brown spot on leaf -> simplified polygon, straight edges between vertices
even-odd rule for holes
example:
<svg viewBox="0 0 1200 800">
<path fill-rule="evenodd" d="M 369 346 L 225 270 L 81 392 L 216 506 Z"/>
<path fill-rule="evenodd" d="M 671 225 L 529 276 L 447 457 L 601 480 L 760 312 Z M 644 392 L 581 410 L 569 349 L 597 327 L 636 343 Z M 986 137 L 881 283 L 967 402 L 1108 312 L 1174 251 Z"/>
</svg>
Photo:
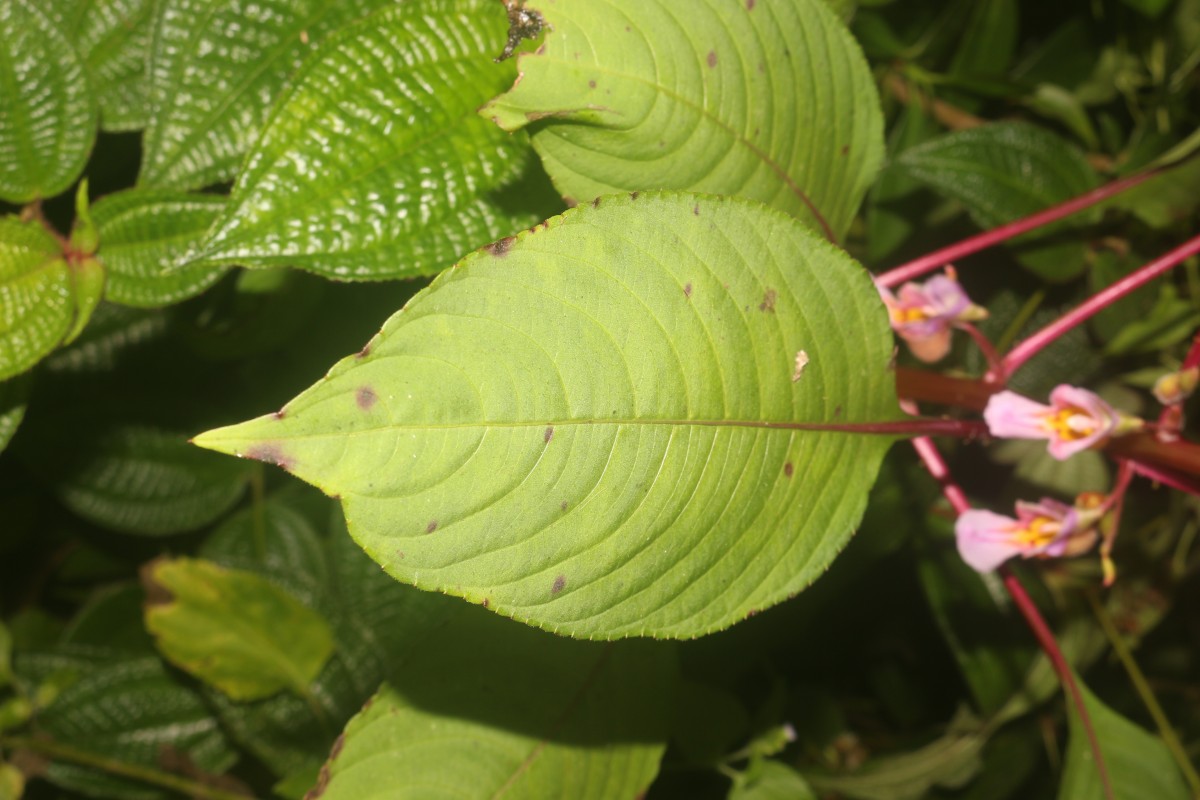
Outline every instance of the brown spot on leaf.
<svg viewBox="0 0 1200 800">
<path fill-rule="evenodd" d="M 636 201 L 641 193 L 638 191 L 634 191 L 630 193 L 630 199 L 634 201 Z"/>
<path fill-rule="evenodd" d="M 848 156 L 850 149 L 848 144 L 844 145 L 840 148 L 840 154 L 843 156 Z"/>
<path fill-rule="evenodd" d="M 272 415 L 275 420 L 282 420 L 286 415 L 286 409 L 281 409 L 273 413 Z"/>
<path fill-rule="evenodd" d="M 291 471 L 295 465 L 294 459 L 284 453 L 281 447 L 278 443 L 269 442 L 252 446 L 243 453 L 243 457 L 275 465 L 287 471 Z"/>
<path fill-rule="evenodd" d="M 370 354 L 371 350 L 371 344 L 369 341 L 356 355 L 356 359 L 362 359 L 366 357 Z"/>
<path fill-rule="evenodd" d="M 695 205 L 693 209 L 693 213 L 696 217 L 700 215 L 700 209 L 699 204 Z"/>
<path fill-rule="evenodd" d="M 592 202 L 593 208 L 598 208 L 601 203 L 601 197 L 597 196 Z"/>
<path fill-rule="evenodd" d="M 171 604 L 174 598 L 173 594 L 156 579 L 156 572 L 158 567 L 169 562 L 168 558 L 161 556 L 142 565 L 139 569 L 139 577 L 143 589 L 145 606 L 149 608 Z"/>
<path fill-rule="evenodd" d="M 567 500 L 563 500 L 560 504 L 560 509 L 565 512 L 568 508 L 568 504 L 569 505 Z"/>
<path fill-rule="evenodd" d="M 764 294 L 762 301 L 758 307 L 760 311 L 768 313 L 774 313 L 775 309 L 777 294 L 775 290 L 768 288 Z"/>
<path fill-rule="evenodd" d="M 706 58 L 706 62 L 709 68 L 715 68 L 718 62 L 718 58 L 715 51 L 710 50 Z"/>
<path fill-rule="evenodd" d="M 403 551 L 397 551 L 397 557 L 400 559 L 405 559 L 407 554 Z"/>
<path fill-rule="evenodd" d="M 554 435 L 554 430 L 553 426 L 547 426 L 545 429 L 543 438 L 545 443 L 549 443 L 552 439 Z"/>
<path fill-rule="evenodd" d="M 784 475 L 790 478 L 794 473 L 794 467 L 793 463 L 789 461 L 785 463 L 784 468 Z"/>
<path fill-rule="evenodd" d="M 509 236 L 489 244 L 484 247 L 485 250 L 495 257 L 503 257 L 511 248 L 515 241 L 515 237 Z"/>
<path fill-rule="evenodd" d="M 597 84 L 595 80 L 589 80 L 588 84 L 589 88 L 594 89 L 596 88 Z"/>
<path fill-rule="evenodd" d="M 551 595 L 557 595 L 565 588 L 566 582 L 565 576 L 560 574 L 555 579 L 551 588 Z"/>
<path fill-rule="evenodd" d="M 833 416 L 835 419 L 840 418 L 842 411 L 842 407 L 839 403 L 835 408 Z"/>
<path fill-rule="evenodd" d="M 489 607 L 490 603 L 490 599 L 488 598 L 484 598 L 481 602 L 481 606 L 485 609 Z"/>
<path fill-rule="evenodd" d="M 436 531 L 438 527 L 438 524 L 437 520 L 431 520 L 426 527 L 426 533 L 432 533 Z"/>
<path fill-rule="evenodd" d="M 693 287 L 690 282 L 686 283 L 683 289 L 685 297 L 690 299 L 693 291 Z"/>
<path fill-rule="evenodd" d="M 748 11 L 752 11 L 755 6 L 755 0 L 746 0 L 746 7 Z"/>
<path fill-rule="evenodd" d="M 368 386 L 362 386 L 356 392 L 356 402 L 358 407 L 365 411 L 369 410 L 377 402 L 378 397 L 373 389 Z"/>
</svg>

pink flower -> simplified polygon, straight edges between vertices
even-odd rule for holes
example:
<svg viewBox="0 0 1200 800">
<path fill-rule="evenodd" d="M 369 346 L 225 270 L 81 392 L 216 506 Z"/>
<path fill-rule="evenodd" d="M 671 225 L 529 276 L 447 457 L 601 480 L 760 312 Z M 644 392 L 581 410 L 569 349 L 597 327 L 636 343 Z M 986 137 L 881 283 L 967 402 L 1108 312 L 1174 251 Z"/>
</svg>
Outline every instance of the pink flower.
<svg viewBox="0 0 1200 800">
<path fill-rule="evenodd" d="M 1101 514 L 1097 509 L 1070 505 L 1044 497 L 1039 503 L 1017 502 L 1016 507 L 1017 519 L 984 510 L 971 510 L 959 515 L 955 528 L 959 553 L 966 563 L 978 572 L 991 572 L 1010 557 L 1054 557 L 1079 554 L 1090 548 L 1098 538 L 1094 526 Z"/>
<path fill-rule="evenodd" d="M 984 418 L 992 435 L 1001 438 L 1048 439 L 1049 453 L 1058 460 L 1063 460 L 1112 436 L 1130 432 L 1141 427 L 1141 420 L 1123 416 L 1093 392 L 1067 385 L 1060 385 L 1051 392 L 1049 407 L 1010 391 L 999 392 L 991 397 L 984 412 Z"/>
<path fill-rule="evenodd" d="M 931 363 L 942 359 L 950 350 L 951 330 L 956 323 L 982 319 L 987 315 L 986 310 L 973 304 L 957 280 L 953 268 L 947 268 L 945 275 L 936 275 L 923 284 L 906 283 L 900 288 L 898 299 L 887 288 L 879 287 L 879 291 L 888 309 L 892 329 L 908 343 L 914 355 L 920 360 Z"/>
</svg>

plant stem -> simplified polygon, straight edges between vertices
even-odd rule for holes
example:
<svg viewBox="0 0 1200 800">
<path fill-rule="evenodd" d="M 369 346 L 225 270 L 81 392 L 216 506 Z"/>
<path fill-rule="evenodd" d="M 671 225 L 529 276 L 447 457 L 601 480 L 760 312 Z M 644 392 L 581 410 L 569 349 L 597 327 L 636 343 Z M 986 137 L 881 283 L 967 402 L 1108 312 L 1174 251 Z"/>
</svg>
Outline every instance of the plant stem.
<svg viewBox="0 0 1200 800">
<path fill-rule="evenodd" d="M 46 739 L 23 736 L 0 736 L 0 746 L 9 749 L 24 749 L 66 761 L 99 769 L 112 774 L 133 779 L 174 791 L 201 800 L 245 800 L 249 795 L 231 792 L 148 767 L 121 761 L 81 750 Z"/>
<path fill-rule="evenodd" d="M 1197 773 L 1140 668 L 1107 611 L 1098 599 L 1094 590 L 1089 590 L 1086 594 L 1094 615 L 1104 631 L 1114 652 L 1122 663 L 1136 691 L 1152 717 L 1165 744 L 1183 773 L 1194 797 L 1200 797 L 1200 777 Z"/>
<path fill-rule="evenodd" d="M 1200 236 L 1196 236 L 1093 296 L 1073 310 L 1016 345 L 1002 360 L 1006 374 L 1010 375 L 1036 353 L 1068 331 L 1142 286 L 1164 274 L 1186 259 L 1200 252 Z"/>
<path fill-rule="evenodd" d="M 1051 630 L 1019 580 L 1005 564 L 999 570 L 1003 583 L 1050 661 L 1079 717 L 1082 729 L 1086 734 L 1093 759 L 1105 796 L 1109 800 L 1116 800 L 1107 768 L 1097 737 L 1073 671 L 1061 651 Z"/>
<path fill-rule="evenodd" d="M 876 278 L 876 283 L 882 287 L 891 288 L 965 257 L 1076 213 L 1129 189 L 1158 174 L 1159 170 L 1150 170 L 1117 180 L 1058 205 L 974 236 L 887 271 Z"/>
</svg>

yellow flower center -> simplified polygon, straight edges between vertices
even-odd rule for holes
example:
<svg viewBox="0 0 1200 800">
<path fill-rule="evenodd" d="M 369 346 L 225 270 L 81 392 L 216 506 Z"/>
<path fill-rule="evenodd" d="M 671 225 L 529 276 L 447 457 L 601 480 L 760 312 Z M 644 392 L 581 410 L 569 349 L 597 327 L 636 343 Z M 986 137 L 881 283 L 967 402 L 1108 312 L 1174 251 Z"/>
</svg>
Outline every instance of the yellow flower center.
<svg viewBox="0 0 1200 800">
<path fill-rule="evenodd" d="M 1014 533 L 1013 540 L 1018 546 L 1031 548 L 1043 546 L 1052 542 L 1061 530 L 1061 523 L 1053 518 L 1043 516 L 1039 516 L 1031 520 L 1027 526 L 1017 529 Z"/>
<path fill-rule="evenodd" d="M 1068 406 L 1047 414 L 1043 416 L 1043 427 L 1055 437 L 1060 440 L 1073 441 L 1085 438 L 1094 434 L 1097 428 L 1095 420 L 1080 408 Z"/>
</svg>

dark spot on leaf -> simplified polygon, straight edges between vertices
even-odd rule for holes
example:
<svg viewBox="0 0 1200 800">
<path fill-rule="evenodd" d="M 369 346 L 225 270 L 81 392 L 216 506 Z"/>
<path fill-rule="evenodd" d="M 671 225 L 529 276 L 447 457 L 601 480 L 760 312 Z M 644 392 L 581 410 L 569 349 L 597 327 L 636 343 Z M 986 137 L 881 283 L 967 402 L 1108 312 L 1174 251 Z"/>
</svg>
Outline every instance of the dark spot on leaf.
<svg viewBox="0 0 1200 800">
<path fill-rule="evenodd" d="M 636 201 L 641 193 L 638 191 L 633 191 L 630 195 L 630 199 L 634 201 Z"/>
<path fill-rule="evenodd" d="M 569 207 L 572 208 L 576 207 L 578 205 L 578 201 L 574 197 L 564 195 L 563 198 L 564 203 Z"/>
<path fill-rule="evenodd" d="M 294 460 L 285 454 L 278 443 L 265 443 L 250 447 L 243 455 L 244 457 L 275 465 L 289 471 L 295 466 Z"/>
<path fill-rule="evenodd" d="M 631 32 L 631 27 L 629 26 L 625 26 L 625 31 L 627 32 Z"/>
<path fill-rule="evenodd" d="M 544 442 L 549 443 L 552 439 L 554 435 L 554 430 L 553 426 L 546 426 L 544 433 Z"/>
<path fill-rule="evenodd" d="M 699 204 L 695 205 L 693 209 L 693 213 L 696 217 L 700 215 L 700 209 Z"/>
<path fill-rule="evenodd" d="M 683 291 L 684 291 L 685 297 L 690 299 L 691 293 L 692 295 L 693 287 L 690 282 L 685 284 Z"/>
<path fill-rule="evenodd" d="M 588 84 L 590 89 L 595 89 L 597 85 L 595 80 L 589 80 Z"/>
<path fill-rule="evenodd" d="M 785 463 L 784 468 L 784 475 L 790 478 L 794 473 L 794 467 L 793 463 L 789 461 Z"/>
<path fill-rule="evenodd" d="M 481 606 L 484 608 L 488 608 L 490 604 L 490 599 L 488 598 L 484 598 L 481 602 Z"/>
<path fill-rule="evenodd" d="M 565 576 L 560 574 L 554 580 L 551 590 L 551 595 L 557 595 L 563 590 L 566 584 Z"/>
<path fill-rule="evenodd" d="M 304 796 L 303 800 L 319 800 L 324 794 L 330 779 L 330 769 L 327 761 L 320 769 L 318 779 L 315 785 Z"/>
<path fill-rule="evenodd" d="M 483 248 L 495 257 L 503 257 L 510 249 L 515 241 L 515 237 L 509 236 L 487 245 Z"/>
<path fill-rule="evenodd" d="M 515 3 L 507 4 L 509 27 L 506 43 L 501 54 L 494 61 L 501 62 L 511 57 L 517 47 L 523 40 L 536 38 L 544 28 L 545 22 L 540 13 L 534 10 L 525 8 L 521 3 Z"/>
<path fill-rule="evenodd" d="M 369 355 L 371 351 L 371 344 L 368 342 L 356 355 L 356 359 L 362 359 Z"/>
<path fill-rule="evenodd" d="M 377 402 L 378 398 L 373 389 L 367 386 L 362 386 L 356 392 L 356 402 L 359 408 L 365 411 L 370 409 Z"/>
<path fill-rule="evenodd" d="M 756 616 L 760 611 L 756 609 L 751 609 L 753 610 L 748 611 L 746 615 L 746 619 Z"/>
<path fill-rule="evenodd" d="M 850 148 L 848 144 L 842 146 L 840 150 L 841 156 L 845 156 L 849 154 Z"/>
<path fill-rule="evenodd" d="M 334 493 L 328 495 L 330 498 L 340 502 L 342 498 L 340 494 Z"/>
<path fill-rule="evenodd" d="M 599 207 L 601 203 L 601 197 L 597 196 L 592 202 L 592 206 L 595 208 Z"/>
<path fill-rule="evenodd" d="M 343 734 L 339 734 L 332 746 L 329 759 L 332 760 L 337 758 L 344 746 L 344 732 Z"/>
<path fill-rule="evenodd" d="M 835 408 L 833 416 L 836 419 L 841 417 L 842 411 L 842 407 L 840 404 Z"/>
<path fill-rule="evenodd" d="M 755 6 L 755 0 L 746 0 L 746 7 L 748 11 L 753 10 Z"/>
<path fill-rule="evenodd" d="M 568 508 L 568 502 L 567 500 L 563 500 L 560 504 L 560 509 L 565 512 Z"/>
<path fill-rule="evenodd" d="M 397 557 L 400 559 L 405 559 L 406 555 L 404 551 L 397 551 Z"/>
<path fill-rule="evenodd" d="M 286 414 L 286 409 L 281 409 L 278 411 L 273 413 L 272 415 L 275 420 L 283 420 Z"/>
<path fill-rule="evenodd" d="M 438 522 L 435 520 L 431 520 L 426 527 L 426 533 L 432 533 L 436 531 L 438 527 Z"/>
<path fill-rule="evenodd" d="M 718 62 L 717 54 L 713 51 L 709 51 L 707 55 L 706 61 L 707 65 L 711 68 L 715 68 Z"/>
<path fill-rule="evenodd" d="M 758 307 L 760 311 L 774 314 L 777 295 L 776 291 L 773 289 L 767 289 L 763 297 L 762 301 Z"/>
</svg>

